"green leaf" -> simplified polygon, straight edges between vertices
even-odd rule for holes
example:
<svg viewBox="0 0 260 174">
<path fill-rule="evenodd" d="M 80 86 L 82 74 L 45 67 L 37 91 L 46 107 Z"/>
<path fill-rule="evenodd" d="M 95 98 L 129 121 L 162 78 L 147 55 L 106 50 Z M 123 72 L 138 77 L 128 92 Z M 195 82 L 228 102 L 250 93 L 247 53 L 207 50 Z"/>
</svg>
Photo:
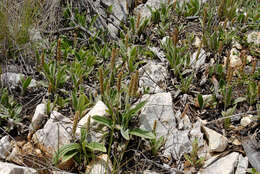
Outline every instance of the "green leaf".
<svg viewBox="0 0 260 174">
<path fill-rule="evenodd" d="M 72 91 L 72 105 L 75 110 L 78 110 L 78 102 L 77 98 L 76 93 L 75 91 Z"/>
<path fill-rule="evenodd" d="M 30 77 L 26 78 L 26 79 L 23 84 L 23 88 L 25 89 L 30 85 L 32 78 L 33 77 Z"/>
<path fill-rule="evenodd" d="M 86 138 L 87 132 L 85 128 L 81 128 L 80 131 L 81 134 L 80 139 L 81 144 Z"/>
<path fill-rule="evenodd" d="M 93 118 L 91 119 L 93 119 L 97 122 L 99 123 L 107 126 L 111 129 L 113 124 L 112 122 L 113 121 L 108 118 L 96 115 L 91 117 Z"/>
<path fill-rule="evenodd" d="M 162 135 L 157 141 L 156 139 L 155 148 L 158 149 L 163 145 L 164 141 L 164 137 Z"/>
<path fill-rule="evenodd" d="M 112 13 L 113 5 L 110 5 L 107 9 L 108 14 L 109 13 Z"/>
<path fill-rule="evenodd" d="M 100 143 L 94 142 L 89 142 L 91 143 L 87 143 L 86 147 L 93 151 L 100 151 L 105 153 L 106 151 L 106 149 L 104 145 Z"/>
<path fill-rule="evenodd" d="M 15 113 L 18 114 L 20 114 L 22 110 L 22 105 L 17 105 L 15 109 Z"/>
<path fill-rule="evenodd" d="M 203 103 L 204 104 L 203 98 L 201 94 L 198 95 L 198 100 L 199 106 L 202 110 L 203 107 Z"/>
<path fill-rule="evenodd" d="M 57 160 L 62 159 L 63 163 L 64 162 L 67 160 L 68 160 L 74 156 L 79 152 L 81 147 L 80 146 L 79 144 L 75 143 L 69 143 L 71 144 L 66 144 L 64 145 L 60 148 L 58 150 L 55 154 L 53 158 L 54 161 L 57 162 Z M 65 156 L 65 160 L 64 158 Z"/>
<path fill-rule="evenodd" d="M 127 121 L 128 119 L 128 121 L 140 111 L 146 103 L 146 101 L 141 101 L 143 102 L 138 103 L 135 107 L 131 109 L 125 114 L 122 116 L 126 118 Z"/>
<path fill-rule="evenodd" d="M 63 163 L 69 160 L 75 156 L 78 152 L 78 151 L 74 152 L 68 153 L 62 156 L 64 157 L 61 157 L 62 159 L 61 163 Z"/>
<path fill-rule="evenodd" d="M 135 129 L 131 130 L 130 130 L 129 134 L 141 137 L 142 138 L 151 139 L 155 139 L 156 137 L 152 132 L 143 130 L 138 128 Z"/>
<path fill-rule="evenodd" d="M 239 97 L 234 100 L 234 104 L 236 104 L 246 101 L 246 97 Z"/>
<path fill-rule="evenodd" d="M 84 108 L 86 100 L 86 96 L 83 94 L 81 95 L 80 95 L 78 103 L 78 109 L 81 113 L 85 108 Z"/>
<path fill-rule="evenodd" d="M 120 132 L 123 137 L 127 140 L 130 140 L 129 133 L 129 129 L 125 129 L 122 127 L 121 126 Z"/>
<path fill-rule="evenodd" d="M 232 97 L 231 99 L 232 93 L 232 87 L 230 87 L 226 90 L 229 90 L 225 92 L 227 92 L 226 96 L 227 94 L 226 99 L 226 106 L 228 106 L 232 103 L 231 102 Z"/>
</svg>

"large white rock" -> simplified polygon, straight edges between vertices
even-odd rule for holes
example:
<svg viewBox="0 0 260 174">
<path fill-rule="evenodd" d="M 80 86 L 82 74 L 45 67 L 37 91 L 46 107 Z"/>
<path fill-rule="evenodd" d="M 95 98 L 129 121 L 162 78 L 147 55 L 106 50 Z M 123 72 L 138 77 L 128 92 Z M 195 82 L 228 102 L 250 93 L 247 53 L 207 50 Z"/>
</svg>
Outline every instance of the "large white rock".
<svg viewBox="0 0 260 174">
<path fill-rule="evenodd" d="M 157 122 L 156 133 L 157 138 L 163 136 L 166 141 L 165 142 L 165 151 L 162 153 L 166 156 L 170 156 L 173 152 L 176 159 L 179 153 L 180 149 L 180 148 L 186 146 L 187 143 L 189 139 L 188 138 L 188 130 L 186 130 L 179 132 L 176 128 L 176 120 L 175 115 L 173 111 L 173 107 L 172 98 L 170 93 L 156 93 L 158 94 L 150 95 L 144 95 L 142 99 L 142 100 L 146 100 L 147 102 L 143 108 L 140 115 L 140 128 L 150 131 L 152 131 L 155 120 Z"/>
<path fill-rule="evenodd" d="M 166 141 L 165 146 L 166 150 L 165 148 L 164 155 L 168 157 L 169 157 L 170 154 L 176 160 L 180 159 L 183 155 L 191 152 L 192 148 L 192 143 L 189 138 L 189 130 L 180 130 L 174 129 L 171 133 L 167 138 L 168 141 Z"/>
<path fill-rule="evenodd" d="M 24 77 L 24 75 L 22 74 L 20 74 L 8 72 L 1 74 L 1 82 L 4 86 L 8 86 L 8 85 L 13 88 L 19 85 L 20 79 L 22 77 Z"/>
<path fill-rule="evenodd" d="M 46 104 L 42 103 L 42 104 L 37 105 L 37 108 L 36 106 L 35 112 L 32 118 L 31 124 L 30 125 L 30 129 L 33 130 L 37 130 L 43 126 L 43 123 L 42 123 L 47 116 L 46 117 L 47 111 L 47 109 Z"/>
<path fill-rule="evenodd" d="M 91 117 L 95 115 L 102 116 L 108 116 L 107 110 L 108 110 L 107 106 L 101 101 L 98 101 L 94 107 L 83 117 L 81 119 L 78 124 L 76 131 L 76 134 L 79 138 L 80 134 L 80 129 L 86 125 L 89 117 Z M 102 137 L 102 133 L 96 132 L 91 132 L 89 133 L 91 137 L 91 141 L 96 141 L 100 142 L 100 138 Z M 94 130 L 98 131 L 99 126 L 102 126 L 97 123 L 91 118 L 90 121 L 90 126 L 93 131 L 94 128 Z"/>
<path fill-rule="evenodd" d="M 250 163 L 253 169 L 254 167 L 259 173 L 260 171 L 260 155 L 259 146 L 259 142 L 260 141 L 256 140 L 255 134 L 252 134 L 250 138 L 246 138 L 242 141 L 242 145 L 248 159 L 248 160 Z"/>
<path fill-rule="evenodd" d="M 204 132 L 208 140 L 210 152 L 223 152 L 227 146 L 228 145 L 228 141 L 227 138 L 213 130 L 208 128 L 204 126 L 203 125 Z"/>
<path fill-rule="evenodd" d="M 214 162 L 210 165 L 203 169 L 198 173 L 202 174 L 233 174 L 237 165 L 239 157 L 239 153 L 235 152 L 232 152 L 232 153 Z M 209 159 L 210 162 L 212 162 L 212 159 Z M 209 161 L 204 162 L 207 164 L 208 162 Z"/>
<path fill-rule="evenodd" d="M 244 156 L 240 154 L 239 156 L 238 163 L 237 165 L 235 174 L 245 174 L 247 173 L 248 163 L 248 158 L 246 157 L 242 157 Z"/>
<path fill-rule="evenodd" d="M 19 166 L 11 163 L 1 162 L 0 163 L 0 173 L 3 174 L 37 174 L 38 172 L 34 169 L 26 167 Z"/>
<path fill-rule="evenodd" d="M 143 108 L 140 115 L 140 128 L 145 130 L 152 131 L 155 121 L 157 122 L 156 131 L 155 129 L 157 138 L 163 136 L 165 140 L 163 155 L 167 157 L 172 157 L 176 160 L 180 159 L 185 153 L 189 153 L 192 149 L 191 143 L 196 138 L 203 141 L 203 135 L 200 130 L 201 123 L 193 125 L 192 126 L 189 120 L 188 116 L 180 117 L 180 113 L 174 114 L 173 107 L 172 98 L 170 93 L 158 93 L 151 95 L 145 95 L 142 97 L 142 101 L 146 100 L 147 102 Z M 200 144 L 199 142 L 199 146 L 203 146 Z"/>
<path fill-rule="evenodd" d="M 34 134 L 32 139 L 34 143 L 38 145 L 41 150 L 48 154 L 53 155 L 58 149 L 58 147 L 62 147 L 61 146 L 69 143 L 72 139 L 71 135 L 72 133 L 72 123 L 70 119 L 55 111 L 54 110 L 51 114 L 50 118 L 47 122 L 42 129 L 39 130 Z"/>
<path fill-rule="evenodd" d="M 22 78 L 26 77 L 25 76 L 24 74 L 18 73 L 7 72 L 2 74 L 1 75 L 1 83 L 5 86 L 11 86 L 9 87 L 14 88 L 20 85 L 21 79 Z M 36 87 L 37 85 L 37 83 L 35 79 L 32 79 L 30 85 L 28 86 L 29 88 Z"/>
<path fill-rule="evenodd" d="M 141 89 L 149 87 L 150 89 L 149 93 L 154 93 L 165 92 L 166 90 L 166 83 L 167 71 L 165 67 L 155 62 L 150 62 L 147 64 L 139 70 L 140 77 L 139 81 L 139 85 Z"/>
<path fill-rule="evenodd" d="M 112 164 L 110 160 L 108 160 L 108 156 L 105 154 L 102 155 L 98 157 L 89 164 L 86 168 L 86 169 L 85 173 L 88 174 L 111 174 L 112 172 Z"/>
<path fill-rule="evenodd" d="M 5 159 L 11 152 L 12 147 L 11 143 L 10 138 L 7 134 L 6 136 L 2 137 L 0 141 L 0 159 Z"/>
<path fill-rule="evenodd" d="M 148 47 L 148 49 L 154 53 L 160 60 L 162 62 L 167 62 L 166 57 L 163 51 L 161 51 L 159 47 Z"/>
<path fill-rule="evenodd" d="M 139 6 L 134 9 L 134 14 L 137 16 L 139 12 L 141 16 L 143 18 L 149 18 L 151 15 L 151 13 L 148 7 L 148 6 L 152 8 L 154 10 L 159 9 L 162 2 L 163 3 L 168 3 L 168 0 L 149 0 L 144 4 L 140 4 Z"/>
<path fill-rule="evenodd" d="M 158 94 L 150 95 L 144 95 L 142 99 L 142 100 L 146 100 L 147 102 L 143 108 L 140 115 L 140 124 L 141 124 L 140 128 L 150 131 L 152 131 L 153 127 L 155 121 L 157 121 L 157 125 L 156 129 L 157 137 L 164 136 L 168 137 L 166 136 L 171 133 L 169 132 L 172 130 L 177 127 L 176 126 L 176 120 L 174 115 L 173 110 L 172 98 L 170 93 L 156 93 Z"/>
<path fill-rule="evenodd" d="M 258 31 L 254 31 L 250 33 L 249 33 L 247 37 L 247 41 L 248 43 L 252 43 L 256 45 L 260 45 L 260 32 Z"/>
<path fill-rule="evenodd" d="M 120 24 L 120 22 L 126 20 L 127 17 L 129 12 L 128 12 L 126 0 L 101 0 L 101 2 L 107 6 L 111 6 L 112 4 L 112 12 L 114 16 L 110 15 L 111 21 L 113 21 L 113 25 L 112 23 L 109 23 L 107 27 L 108 27 L 109 32 L 115 37 L 116 36 L 118 32 L 118 28 Z"/>
</svg>

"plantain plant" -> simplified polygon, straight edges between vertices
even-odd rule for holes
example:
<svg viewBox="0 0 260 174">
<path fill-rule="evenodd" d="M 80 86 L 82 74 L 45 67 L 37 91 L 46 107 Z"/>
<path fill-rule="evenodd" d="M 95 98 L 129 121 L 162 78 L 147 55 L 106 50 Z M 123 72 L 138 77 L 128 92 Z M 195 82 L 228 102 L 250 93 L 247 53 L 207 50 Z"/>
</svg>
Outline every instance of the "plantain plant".
<svg viewBox="0 0 260 174">
<path fill-rule="evenodd" d="M 22 88 L 21 95 L 23 96 L 27 90 L 31 82 L 32 78 L 30 77 L 25 78 L 27 77 L 22 77 L 20 78 L 22 87 L 21 90 Z"/>
<path fill-rule="evenodd" d="M 94 152 L 98 151 L 99 152 L 106 152 L 106 148 L 103 144 L 95 142 L 88 142 L 87 140 L 87 136 L 89 129 L 89 127 L 85 127 L 86 128 L 81 128 L 81 134 L 80 139 L 79 141 L 68 144 L 63 145 L 62 147 L 58 149 L 58 151 L 54 154 L 53 158 L 53 162 L 55 165 L 64 163 L 69 160 L 72 159 L 73 159 L 80 165 L 84 167 L 89 163 L 89 159 L 92 158 L 92 159 L 95 158 Z M 89 126 L 89 124 L 90 120 L 89 119 L 87 125 Z"/>
<path fill-rule="evenodd" d="M 55 61 L 51 61 L 48 63 L 44 63 L 43 66 L 43 73 L 45 77 L 48 81 L 49 92 L 56 92 L 58 88 L 62 87 L 65 83 L 67 81 L 68 77 L 66 74 L 67 65 L 57 65 L 57 62 Z"/>
<path fill-rule="evenodd" d="M 190 154 L 191 155 L 185 154 L 184 156 L 186 160 L 189 164 L 191 166 L 192 166 L 197 169 L 203 166 L 205 159 L 204 157 L 199 157 L 198 154 L 199 147 L 198 146 L 198 140 L 196 137 L 192 143 L 192 150 Z"/>
<path fill-rule="evenodd" d="M 14 128 L 14 126 L 10 126 L 10 125 L 5 127 L 6 122 L 13 123 L 14 123 L 14 125 L 18 124 L 21 120 L 22 105 L 18 103 L 15 101 L 13 96 L 9 96 L 8 91 L 5 87 L 1 90 L 0 107 L 0 125 L 6 128 L 7 133 L 8 132 Z"/>
</svg>

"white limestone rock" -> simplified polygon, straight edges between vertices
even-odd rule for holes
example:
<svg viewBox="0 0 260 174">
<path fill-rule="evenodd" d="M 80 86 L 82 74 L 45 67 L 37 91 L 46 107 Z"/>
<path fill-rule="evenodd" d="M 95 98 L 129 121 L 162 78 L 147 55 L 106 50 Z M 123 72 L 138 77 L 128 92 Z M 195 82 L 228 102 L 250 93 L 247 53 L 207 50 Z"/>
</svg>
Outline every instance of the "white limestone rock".
<svg viewBox="0 0 260 174">
<path fill-rule="evenodd" d="M 140 124 L 141 124 L 140 128 L 150 131 L 152 131 L 155 120 L 157 122 L 156 133 L 157 133 L 157 137 L 169 135 L 171 130 L 175 128 L 176 128 L 176 121 L 172 107 L 172 98 L 170 93 L 156 93 L 158 94 L 150 95 L 145 95 L 142 97 L 142 101 L 146 100 L 147 102 L 143 108 L 142 109 L 140 116 Z"/>
<path fill-rule="evenodd" d="M 235 170 L 238 163 L 239 157 L 239 153 L 235 152 L 232 152 L 232 153 L 214 162 L 210 165 L 204 169 L 203 169 L 198 173 L 203 174 L 231 174 L 235 173 Z M 205 162 L 206 167 L 213 159 L 209 159 L 209 160 Z"/>
<path fill-rule="evenodd" d="M 231 47 L 237 48 L 235 49 L 241 50 L 242 48 L 241 44 L 237 41 L 233 40 L 235 41 L 232 41 L 232 45 L 234 45 Z"/>
<path fill-rule="evenodd" d="M 11 153 L 12 147 L 11 143 L 10 138 L 8 135 L 5 136 L 0 139 L 0 159 L 4 159 L 2 160 L 6 159 L 7 156 Z"/>
<path fill-rule="evenodd" d="M 91 117 L 95 115 L 102 116 L 108 116 L 107 110 L 108 110 L 107 106 L 101 101 L 98 101 L 94 107 L 83 117 L 80 120 L 77 127 L 76 132 L 77 137 L 81 136 L 80 135 L 80 130 L 82 126 L 83 128 L 85 124 L 86 126 L 89 117 Z M 92 130 L 95 130 L 95 132 L 90 132 L 89 135 L 90 140 L 93 141 L 101 142 L 101 140 L 103 133 L 100 132 L 108 130 L 104 126 L 99 124 L 96 122 L 91 118 L 90 121 L 90 126 Z"/>
<path fill-rule="evenodd" d="M 165 67 L 155 62 L 150 62 L 147 64 L 139 70 L 140 77 L 139 81 L 139 85 L 141 89 L 149 87 L 150 91 L 148 92 L 152 93 L 156 93 L 165 92 L 166 90 L 166 83 L 167 71 Z"/>
<path fill-rule="evenodd" d="M 247 41 L 248 43 L 252 43 L 256 45 L 260 45 L 260 32 L 258 31 L 254 31 L 250 33 L 249 33 L 247 37 Z"/>
<path fill-rule="evenodd" d="M 3 174 L 37 174 L 38 172 L 34 169 L 26 167 L 19 166 L 11 163 L 4 162 L 0 162 L 0 173 Z"/>
<path fill-rule="evenodd" d="M 137 16 L 140 12 L 141 18 L 149 18 L 151 15 L 151 13 L 148 7 L 148 6 L 152 8 L 154 10 L 159 9 L 162 2 L 163 3 L 168 3 L 168 0 L 148 0 L 145 4 L 141 4 L 137 7 L 134 10 L 134 14 Z"/>
<path fill-rule="evenodd" d="M 175 160 L 179 160 L 183 155 L 191 152 L 192 148 L 192 143 L 189 138 L 189 130 L 179 130 L 176 129 L 172 130 L 170 135 L 167 138 L 167 140 L 165 144 L 165 148 L 164 155 L 168 157 L 170 153 L 172 156 Z"/>
<path fill-rule="evenodd" d="M 112 172 L 112 164 L 110 160 L 108 160 L 108 158 L 107 154 L 104 154 L 99 156 L 87 166 L 86 169 L 85 173 L 88 174 L 111 174 Z"/>
<path fill-rule="evenodd" d="M 13 73 L 9 72 L 8 72 L 1 74 L 1 83 L 5 86 L 11 86 L 9 87 L 14 88 L 18 86 L 20 81 L 20 78 L 24 76 L 23 74 Z"/>
<path fill-rule="evenodd" d="M 161 52 L 159 47 L 148 47 L 148 49 L 154 53 L 161 61 L 162 62 L 166 62 L 166 60 L 167 62 L 166 57 L 163 51 L 162 50 Z"/>
<path fill-rule="evenodd" d="M 30 125 L 30 129 L 35 131 L 36 130 L 37 130 L 43 126 L 43 122 L 47 117 L 47 108 L 46 104 L 42 103 L 38 105 L 37 106 L 35 110 L 35 112 L 32 118 L 31 124 Z"/>
<path fill-rule="evenodd" d="M 193 44 L 196 48 L 199 48 L 201 44 L 201 42 L 202 42 L 198 36 L 196 36 L 194 40 L 195 40 Z"/>
<path fill-rule="evenodd" d="M 240 58 L 240 53 L 237 49 L 233 47 L 230 52 L 231 53 L 230 56 L 230 66 L 233 67 L 237 67 L 243 64 L 242 63 L 242 62 Z"/>
<path fill-rule="evenodd" d="M 18 73 L 7 72 L 2 74 L 1 75 L 1 83 L 5 86 L 9 86 L 13 89 L 18 86 L 19 86 L 21 82 L 21 78 L 24 78 L 25 76 L 24 74 Z M 30 85 L 29 84 L 28 88 L 36 87 L 37 85 L 37 83 L 35 79 L 32 79 Z"/>
<path fill-rule="evenodd" d="M 189 130 L 185 130 L 181 131 L 176 128 L 177 125 L 175 115 L 172 106 L 173 106 L 171 94 L 169 93 L 159 93 L 152 95 L 144 95 L 142 99 L 147 101 L 141 112 L 140 117 L 140 128 L 145 130 L 152 131 L 155 120 L 157 122 L 156 133 L 157 138 L 164 136 L 165 142 L 163 155 L 168 157 L 172 155 L 176 160 L 184 153 L 188 153 L 191 149 L 191 144 L 189 140 Z"/>
<path fill-rule="evenodd" d="M 129 12 L 128 11 L 126 4 L 127 1 L 125 0 L 101 0 L 101 3 L 105 4 L 107 6 L 111 6 L 112 4 L 112 13 L 114 14 L 109 16 L 109 17 L 112 22 L 113 20 L 113 24 L 111 23 L 109 23 L 107 27 L 108 27 L 109 32 L 111 33 L 113 37 L 117 37 L 116 36 L 118 32 L 118 28 L 120 24 L 120 22 L 126 20 L 127 17 Z"/>
<path fill-rule="evenodd" d="M 61 146 L 69 143 L 72 139 L 71 134 L 72 136 L 71 130 L 72 132 L 72 123 L 70 119 L 64 116 L 56 111 L 52 111 L 50 118 L 47 122 L 42 129 L 38 130 L 33 136 L 32 141 L 40 147 L 42 151 L 52 155 L 58 150 L 58 147 L 62 147 Z"/>
<path fill-rule="evenodd" d="M 203 138 L 203 133 L 201 132 L 201 128 L 202 122 L 200 121 L 195 122 L 192 126 L 192 130 L 191 128 L 189 133 L 191 138 L 190 139 L 192 143 L 195 139 L 195 137 L 198 141 L 198 147 L 200 147 L 204 146 L 204 142 L 205 142 Z"/>
<path fill-rule="evenodd" d="M 168 36 L 167 36 L 163 37 L 163 39 L 161 41 L 162 46 L 163 45 L 166 44 L 168 38 L 169 39 L 171 38 Z"/>
<path fill-rule="evenodd" d="M 206 54 L 205 50 L 201 49 L 198 56 L 198 59 L 196 60 L 198 52 L 197 50 L 194 54 L 193 52 L 193 54 L 190 61 L 190 65 L 194 68 L 193 69 L 199 70 L 205 63 L 206 59 Z"/>
<path fill-rule="evenodd" d="M 248 163 L 248 159 L 247 157 L 243 157 L 243 156 L 241 153 L 239 156 L 238 163 L 237 165 L 235 174 L 245 174 L 247 173 Z"/>
<path fill-rule="evenodd" d="M 252 124 L 252 118 L 253 116 L 252 115 L 248 115 L 248 116 L 242 118 L 240 122 L 241 126 L 245 127 L 249 125 L 251 122 Z"/>
<path fill-rule="evenodd" d="M 203 125 L 203 129 L 206 136 L 208 140 L 210 152 L 223 152 L 227 146 L 228 145 L 228 141 L 227 138 L 213 130 L 208 128 L 204 126 Z"/>
<path fill-rule="evenodd" d="M 181 114 L 182 114 L 179 110 L 175 115 L 176 118 L 178 123 L 178 129 L 180 130 L 184 130 L 189 129 L 193 126 L 192 125 L 189 118 L 186 114 L 182 117 L 181 118 Z"/>
</svg>

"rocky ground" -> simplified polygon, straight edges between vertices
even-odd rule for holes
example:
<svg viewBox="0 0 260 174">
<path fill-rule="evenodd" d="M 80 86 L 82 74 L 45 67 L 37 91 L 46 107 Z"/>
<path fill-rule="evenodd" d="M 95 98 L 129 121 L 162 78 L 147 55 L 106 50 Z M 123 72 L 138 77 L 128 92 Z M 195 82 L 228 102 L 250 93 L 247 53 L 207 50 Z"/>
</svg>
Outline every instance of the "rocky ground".
<svg viewBox="0 0 260 174">
<path fill-rule="evenodd" d="M 107 173 L 139 173 L 146 174 L 167 173 L 236 174 L 260 172 L 259 130 L 260 108 L 260 1 L 204 0 L 193 0 L 177 1 L 155 0 L 139 1 L 117 0 L 35 1 L 14 1 L 9 5 L 4 0 L 0 0 L 0 62 L 1 66 L 0 117 L 0 174 L 19 173 L 53 173 L 57 174 L 82 173 L 100 174 Z"/>
</svg>

